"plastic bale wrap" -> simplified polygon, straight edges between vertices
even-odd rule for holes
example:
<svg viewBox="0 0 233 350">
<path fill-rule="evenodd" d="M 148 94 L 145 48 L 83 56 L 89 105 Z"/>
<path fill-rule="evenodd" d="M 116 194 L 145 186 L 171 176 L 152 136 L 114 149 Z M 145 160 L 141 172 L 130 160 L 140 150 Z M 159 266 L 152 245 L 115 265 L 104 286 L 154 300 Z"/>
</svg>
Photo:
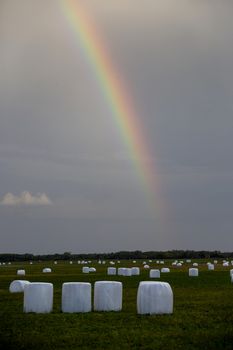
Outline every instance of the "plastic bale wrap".
<svg viewBox="0 0 233 350">
<path fill-rule="evenodd" d="M 171 287 L 168 283 L 164 282 L 160 282 L 142 281 L 139 285 L 137 295 L 137 310 L 138 314 L 171 314 L 173 311 L 173 293 Z"/>
<path fill-rule="evenodd" d="M 25 276 L 26 272 L 25 274 L 25 270 L 21 269 L 19 270 L 17 270 L 17 275 Z"/>
<path fill-rule="evenodd" d="M 170 271 L 170 269 L 165 267 L 166 268 L 162 268 L 161 271 L 161 273 L 169 273 Z"/>
<path fill-rule="evenodd" d="M 95 282 L 94 289 L 94 309 L 97 311 L 120 311 L 122 308 L 122 284 L 121 282 L 111 281 L 97 281 L 99 282 Z"/>
<path fill-rule="evenodd" d="M 119 267 L 117 272 L 119 276 L 123 276 L 124 274 L 124 272 L 125 268 L 121 267 L 120 269 Z"/>
<path fill-rule="evenodd" d="M 52 272 L 51 268 L 45 268 L 41 271 L 44 273 L 51 273 Z"/>
<path fill-rule="evenodd" d="M 196 267 L 198 266 L 198 263 L 193 263 L 193 266 Z"/>
<path fill-rule="evenodd" d="M 116 273 L 117 269 L 114 267 L 108 267 L 107 272 L 108 275 L 116 275 Z"/>
<path fill-rule="evenodd" d="M 53 307 L 53 284 L 49 283 L 35 282 L 27 284 L 26 284 L 24 288 L 24 312 L 47 313 L 51 312 Z"/>
<path fill-rule="evenodd" d="M 160 278 L 160 270 L 158 269 L 151 269 L 150 272 L 150 278 Z"/>
<path fill-rule="evenodd" d="M 92 267 L 90 267 L 89 270 L 89 272 L 96 272 L 96 268 Z"/>
<path fill-rule="evenodd" d="M 23 280 L 16 280 L 12 281 L 9 287 L 9 291 L 12 293 L 17 293 L 24 292 L 24 289 L 25 285 L 30 283 L 29 281 Z"/>
<path fill-rule="evenodd" d="M 233 274 L 233 269 L 231 269 L 230 272 L 230 276 L 232 276 Z"/>
<path fill-rule="evenodd" d="M 132 276 L 132 269 L 130 268 L 124 268 L 123 272 L 123 276 Z"/>
<path fill-rule="evenodd" d="M 149 269 L 151 267 L 148 265 L 144 265 L 144 269 Z"/>
<path fill-rule="evenodd" d="M 138 267 L 132 267 L 131 270 L 132 275 L 140 275 L 140 268 Z"/>
<path fill-rule="evenodd" d="M 85 266 L 83 267 L 82 268 L 82 272 L 85 273 L 89 273 L 89 267 Z"/>
<path fill-rule="evenodd" d="M 62 312 L 73 313 L 81 313 L 90 312 L 91 310 L 91 284 L 89 283 L 77 282 L 66 282 L 68 283 L 63 283 L 62 288 Z"/>
<path fill-rule="evenodd" d="M 189 276 L 192 277 L 197 277 L 199 274 L 199 270 L 196 268 L 189 268 Z"/>
<path fill-rule="evenodd" d="M 214 270 L 214 264 L 210 264 L 212 263 L 208 264 L 208 270 L 212 270 L 210 271 Z"/>
</svg>

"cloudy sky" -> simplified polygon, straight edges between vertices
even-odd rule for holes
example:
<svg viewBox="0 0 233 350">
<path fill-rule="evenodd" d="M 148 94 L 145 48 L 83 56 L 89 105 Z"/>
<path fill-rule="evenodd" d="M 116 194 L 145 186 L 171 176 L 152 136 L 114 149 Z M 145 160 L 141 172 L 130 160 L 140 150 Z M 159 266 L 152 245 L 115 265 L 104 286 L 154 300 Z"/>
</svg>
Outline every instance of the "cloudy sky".
<svg viewBox="0 0 233 350">
<path fill-rule="evenodd" d="M 233 250 L 233 47 L 233 3 L 229 0 L 143 0 L 79 0 L 85 11 L 93 20 L 115 70 L 124 80 L 127 93 L 133 102 L 147 145 L 147 157 L 154 180 L 156 211 L 149 200 L 132 155 L 124 140 L 86 52 L 82 49 L 79 36 L 75 33 L 66 17 L 60 0 L 0 0 L 0 252 L 34 253 L 77 252 L 105 252 L 121 250 L 214 249 L 226 251 Z"/>
</svg>

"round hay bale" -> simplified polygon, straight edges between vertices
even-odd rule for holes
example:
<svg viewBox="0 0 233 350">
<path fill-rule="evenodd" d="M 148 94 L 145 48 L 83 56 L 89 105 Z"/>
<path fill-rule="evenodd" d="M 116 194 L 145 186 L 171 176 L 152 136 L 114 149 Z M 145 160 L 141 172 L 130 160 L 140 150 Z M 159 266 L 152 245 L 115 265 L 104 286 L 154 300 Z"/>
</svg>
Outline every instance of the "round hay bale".
<svg viewBox="0 0 233 350">
<path fill-rule="evenodd" d="M 214 264 L 209 263 L 208 266 L 208 270 L 213 271 L 215 267 Z"/>
<path fill-rule="evenodd" d="M 85 273 L 89 273 L 89 267 L 85 266 L 83 267 L 82 268 L 82 272 Z"/>
<path fill-rule="evenodd" d="M 149 269 L 151 267 L 148 265 L 144 265 L 144 267 L 143 265 L 144 269 Z"/>
<path fill-rule="evenodd" d="M 231 269 L 230 272 L 230 276 L 232 276 L 233 274 L 233 269 Z"/>
<path fill-rule="evenodd" d="M 167 267 L 161 269 L 161 273 L 169 273 L 170 272 L 170 268 L 165 268 Z"/>
<path fill-rule="evenodd" d="M 29 281 L 23 280 L 16 280 L 12 281 L 9 287 L 9 291 L 12 293 L 17 293 L 24 292 L 24 288 L 26 284 L 30 283 Z"/>
<path fill-rule="evenodd" d="M 107 272 L 108 275 L 116 275 L 116 268 L 114 267 L 108 267 Z"/>
<path fill-rule="evenodd" d="M 132 276 L 132 269 L 130 268 L 124 268 L 123 272 L 123 276 Z"/>
<path fill-rule="evenodd" d="M 24 287 L 24 312 L 29 313 L 27 312 L 44 313 L 48 313 L 52 311 L 53 303 L 53 284 L 49 283 L 35 282 L 27 284 Z"/>
<path fill-rule="evenodd" d="M 171 287 L 168 283 L 164 282 L 160 282 L 142 281 L 139 285 L 137 293 L 137 310 L 138 314 L 171 314 L 173 311 L 173 293 Z"/>
<path fill-rule="evenodd" d="M 19 270 L 17 270 L 17 275 L 25 276 L 26 272 L 25 274 L 25 270 L 21 269 Z"/>
<path fill-rule="evenodd" d="M 62 288 L 62 312 L 73 313 L 79 312 L 81 313 L 90 312 L 91 310 L 91 284 L 89 283 L 77 282 L 66 282 L 68 283 L 63 283 Z"/>
<path fill-rule="evenodd" d="M 197 277 L 199 274 L 199 270 L 196 268 L 190 268 L 189 271 L 189 276 L 193 277 Z"/>
<path fill-rule="evenodd" d="M 118 267 L 117 273 L 119 276 L 123 276 L 123 272 L 125 268 L 121 267 L 119 269 Z"/>
<path fill-rule="evenodd" d="M 52 272 L 51 268 L 45 268 L 41 271 L 44 273 L 51 273 Z"/>
<path fill-rule="evenodd" d="M 89 272 L 96 272 L 96 268 L 92 267 L 90 267 L 89 270 Z"/>
<path fill-rule="evenodd" d="M 132 275 L 140 275 L 140 268 L 138 267 L 132 267 L 131 270 Z"/>
<path fill-rule="evenodd" d="M 150 278 L 160 278 L 160 270 L 158 269 L 151 269 L 150 272 Z"/>
<path fill-rule="evenodd" d="M 198 266 L 198 263 L 193 263 L 193 266 L 196 267 Z"/>
<path fill-rule="evenodd" d="M 94 310 L 99 311 L 120 311 L 122 308 L 122 284 L 121 282 L 111 281 L 97 281 L 99 282 L 95 282 L 94 289 Z"/>
</svg>

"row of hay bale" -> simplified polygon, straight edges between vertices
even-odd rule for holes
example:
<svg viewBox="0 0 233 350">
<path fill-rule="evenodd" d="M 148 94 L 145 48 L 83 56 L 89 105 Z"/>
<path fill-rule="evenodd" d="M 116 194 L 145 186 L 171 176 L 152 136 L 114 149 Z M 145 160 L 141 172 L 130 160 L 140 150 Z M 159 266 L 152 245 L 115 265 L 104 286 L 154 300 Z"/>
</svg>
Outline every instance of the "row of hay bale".
<svg viewBox="0 0 233 350">
<path fill-rule="evenodd" d="M 107 271 L 107 275 L 112 275 L 127 276 L 131 276 L 140 275 L 140 268 L 138 267 L 126 268 L 122 267 L 117 269 L 113 267 L 108 267 Z M 150 272 L 150 277 L 153 277 L 154 273 L 157 277 L 158 272 L 160 277 L 160 270 L 156 269 L 151 269 Z M 163 273 L 170 272 L 170 269 L 168 268 L 162 268 L 161 271 Z"/>
<path fill-rule="evenodd" d="M 138 314 L 169 314 L 173 312 L 173 293 L 170 285 L 165 282 L 160 282 L 142 281 L 139 285 L 137 293 L 137 310 Z M 24 292 L 23 310 L 26 313 L 32 312 L 37 313 L 48 313 L 52 311 L 53 307 L 53 283 L 21 281 L 13 281 L 10 286 L 10 292 Z M 91 283 L 83 282 L 67 282 L 62 284 L 62 290 L 61 311 L 65 313 L 84 313 L 92 311 L 92 288 Z M 123 288 L 122 282 L 114 281 L 97 281 L 94 285 L 94 311 L 122 311 Z"/>
<path fill-rule="evenodd" d="M 18 270 L 17 271 L 17 275 L 24 276 L 26 275 L 26 271 L 24 269 L 20 269 Z M 42 271 L 42 273 L 51 273 L 52 271 L 52 269 L 50 268 L 43 268 Z"/>
</svg>

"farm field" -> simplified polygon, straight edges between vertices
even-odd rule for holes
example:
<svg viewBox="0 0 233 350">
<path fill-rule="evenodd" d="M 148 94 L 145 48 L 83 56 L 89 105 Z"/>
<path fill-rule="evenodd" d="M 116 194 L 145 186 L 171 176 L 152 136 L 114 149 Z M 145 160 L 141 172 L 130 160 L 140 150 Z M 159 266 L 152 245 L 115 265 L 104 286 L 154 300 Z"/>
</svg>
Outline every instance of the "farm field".
<svg viewBox="0 0 233 350">
<path fill-rule="evenodd" d="M 107 276 L 108 261 L 104 266 L 94 262 L 88 265 L 96 268 L 97 272 L 86 274 L 82 274 L 82 266 L 73 261 L 72 265 L 68 262 L 60 262 L 56 265 L 52 262 L 35 262 L 31 265 L 27 262 L 0 266 L 0 349 L 7 349 L 102 349 L 175 349 L 196 350 L 233 349 L 233 284 L 231 283 L 229 271 L 231 267 L 223 267 L 221 262 L 216 266 L 214 271 L 208 271 L 206 261 L 199 261 L 199 277 L 188 277 L 188 269 L 192 265 L 186 263 L 181 267 L 171 267 L 171 261 L 165 261 L 164 265 L 158 265 L 154 262 L 149 264 L 151 268 L 169 267 L 172 272 L 161 274 L 161 279 L 153 279 L 166 282 L 171 285 L 174 296 L 174 311 L 172 315 L 162 315 L 144 316 L 136 314 L 136 298 L 139 282 L 149 280 L 149 270 L 143 269 L 142 260 L 134 264 L 130 261 L 123 261 L 115 267 L 128 267 L 139 266 L 141 270 L 140 276 Z M 63 282 L 92 282 L 92 293 L 94 288 L 94 281 L 108 280 L 121 281 L 123 285 L 123 308 L 121 312 L 93 312 L 82 314 L 69 314 L 61 312 L 61 294 Z M 43 314 L 23 313 L 23 293 L 9 293 L 9 284 L 16 279 L 24 279 L 33 282 L 51 282 L 54 286 L 54 299 L 53 312 L 49 314 Z M 16 276 L 17 269 L 25 269 L 27 276 Z M 52 273 L 46 274 L 42 273 L 43 267 L 51 267 Z"/>
</svg>

